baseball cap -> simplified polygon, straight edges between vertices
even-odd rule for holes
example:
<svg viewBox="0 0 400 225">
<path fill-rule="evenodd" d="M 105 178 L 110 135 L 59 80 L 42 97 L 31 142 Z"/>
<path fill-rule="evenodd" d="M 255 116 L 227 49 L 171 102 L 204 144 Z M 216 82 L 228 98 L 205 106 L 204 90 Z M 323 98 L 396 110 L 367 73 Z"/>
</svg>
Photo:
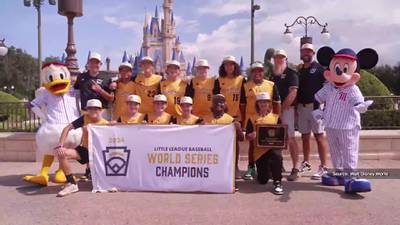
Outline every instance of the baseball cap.
<svg viewBox="0 0 400 225">
<path fill-rule="evenodd" d="M 265 92 L 261 92 L 261 93 L 256 94 L 256 101 L 265 100 L 271 100 L 271 97 L 269 93 Z"/>
<path fill-rule="evenodd" d="M 133 69 L 132 65 L 128 62 L 124 62 L 119 65 L 119 70 L 123 67 L 127 67 L 131 69 L 132 70 Z"/>
<path fill-rule="evenodd" d="M 141 104 L 141 100 L 140 96 L 136 95 L 129 95 L 127 98 L 127 102 L 134 102 L 140 104 Z"/>
<path fill-rule="evenodd" d="M 315 52 L 313 44 L 307 43 L 306 43 L 301 46 L 301 50 L 305 49 L 309 49 L 313 51 L 314 52 Z"/>
<path fill-rule="evenodd" d="M 256 62 L 251 65 L 251 70 L 258 68 L 264 69 L 264 65 L 263 64 L 259 62 Z"/>
<path fill-rule="evenodd" d="M 223 62 L 233 62 L 237 64 L 236 58 L 233 56 L 227 56 L 223 58 Z"/>
<path fill-rule="evenodd" d="M 220 99 L 224 101 L 226 101 L 226 99 L 224 95 L 220 94 L 217 94 L 213 96 L 213 99 L 214 101 Z"/>
<path fill-rule="evenodd" d="M 86 108 L 92 107 L 95 108 L 100 108 L 100 109 L 102 108 L 102 104 L 100 100 L 96 99 L 91 99 L 87 101 Z"/>
<path fill-rule="evenodd" d="M 159 94 L 160 95 L 155 95 L 154 100 L 155 101 L 167 102 L 167 99 L 165 95 Z"/>
<path fill-rule="evenodd" d="M 199 59 L 196 63 L 196 67 L 206 67 L 210 68 L 210 67 L 207 60 L 205 59 Z"/>
<path fill-rule="evenodd" d="M 146 56 L 141 58 L 141 62 L 143 62 L 147 61 L 153 63 L 154 62 L 152 58 L 150 56 Z"/>
<path fill-rule="evenodd" d="M 172 65 L 176 66 L 180 68 L 180 63 L 176 60 L 169 60 L 171 61 L 167 61 L 166 65 L 167 63 L 167 67 Z"/>
<path fill-rule="evenodd" d="M 193 101 L 191 97 L 185 96 L 180 99 L 180 104 L 191 104 L 192 106 L 193 102 Z"/>
<path fill-rule="evenodd" d="M 275 56 L 279 55 L 283 56 L 287 58 L 288 57 L 286 51 L 282 49 L 277 49 L 279 50 L 275 50 L 274 55 Z"/>
<path fill-rule="evenodd" d="M 91 52 L 89 58 L 89 60 L 93 59 L 97 59 L 98 61 L 102 62 L 101 57 L 101 55 L 99 53 L 95 52 Z"/>
</svg>

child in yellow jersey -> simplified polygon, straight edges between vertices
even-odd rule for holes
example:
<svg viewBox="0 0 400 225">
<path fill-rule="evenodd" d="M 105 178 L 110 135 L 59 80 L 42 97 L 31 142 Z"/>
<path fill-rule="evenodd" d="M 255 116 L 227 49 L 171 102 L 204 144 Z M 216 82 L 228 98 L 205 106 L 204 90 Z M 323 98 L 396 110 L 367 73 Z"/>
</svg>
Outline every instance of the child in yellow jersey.
<svg viewBox="0 0 400 225">
<path fill-rule="evenodd" d="M 273 193 L 279 195 L 283 195 L 282 176 L 282 156 L 281 149 L 269 149 L 261 148 L 254 146 L 254 154 L 253 156 L 256 163 L 257 173 L 257 179 L 260 184 L 267 184 L 270 174 L 272 174 L 274 189 Z M 272 108 L 271 97 L 268 92 L 263 92 L 256 95 L 256 107 L 257 114 L 253 115 L 248 119 L 246 127 L 246 136 L 249 141 L 252 141 L 251 144 L 255 145 L 255 141 L 257 137 L 256 125 L 263 124 L 277 124 L 279 115 L 272 113 Z"/>
<path fill-rule="evenodd" d="M 60 165 L 65 174 L 68 183 L 64 186 L 63 190 L 60 191 L 57 196 L 62 197 L 79 191 L 78 186 L 72 174 L 69 160 L 72 159 L 77 160 L 80 164 L 85 164 L 89 162 L 88 145 L 88 135 L 87 124 L 108 124 L 108 121 L 102 117 L 102 104 L 100 100 L 96 99 L 91 99 L 87 101 L 86 108 L 86 113 L 68 125 L 64 128 L 60 137 L 59 145 L 55 149 Z M 74 149 L 63 148 L 63 145 L 70 130 L 75 129 L 81 128 L 82 126 L 83 130 L 82 141 L 81 145 Z"/>
<path fill-rule="evenodd" d="M 239 121 L 244 121 L 245 101 L 244 86 L 245 80 L 241 73 L 239 65 L 236 61 L 235 57 L 231 56 L 226 56 L 223 60 L 222 64 L 219 69 L 219 78 L 215 82 L 214 94 L 221 94 L 225 96 L 228 108 L 228 112 L 227 113 Z"/>
<path fill-rule="evenodd" d="M 154 108 L 153 112 L 146 115 L 144 119 L 149 124 L 162 125 L 175 124 L 176 122 L 176 118 L 165 111 L 167 107 L 167 97 L 163 95 L 156 95 L 153 100 Z"/>
<path fill-rule="evenodd" d="M 154 66 L 153 59 L 148 56 L 141 58 L 140 64 L 141 72 L 136 77 L 134 81 L 135 85 L 135 94 L 141 97 L 142 103 L 140 107 L 140 113 L 147 114 L 153 112 L 153 99 L 155 95 L 160 94 L 160 83 L 163 78 L 159 75 L 154 74 Z"/>
<path fill-rule="evenodd" d="M 204 119 L 204 124 L 209 125 L 213 125 L 234 124 L 236 129 L 237 140 L 236 147 L 236 155 L 235 168 L 236 166 L 235 176 L 238 180 L 240 177 L 238 166 L 238 160 L 239 154 L 238 141 L 242 141 L 244 140 L 244 136 L 241 127 L 240 123 L 233 118 L 233 117 L 226 113 L 227 111 L 226 97 L 221 94 L 218 94 L 213 96 L 212 101 L 211 114 L 205 116 Z"/>
<path fill-rule="evenodd" d="M 261 62 L 256 62 L 251 65 L 251 79 L 245 83 L 244 87 L 245 89 L 246 103 L 245 122 L 252 116 L 257 114 L 255 106 L 256 104 L 256 95 L 259 93 L 266 92 L 272 97 L 273 113 L 278 115 L 280 112 L 280 97 L 277 88 L 273 82 L 264 79 L 264 66 Z M 254 144 L 250 143 L 249 145 L 248 158 L 249 162 L 248 163 L 248 168 L 246 172 L 243 177 L 243 179 L 248 180 L 252 180 L 255 175 L 255 165 L 253 159 Z"/>
<path fill-rule="evenodd" d="M 135 85 L 133 81 L 131 81 L 132 71 L 132 66 L 131 64 L 127 62 L 123 62 L 119 67 L 119 73 L 120 77 L 118 82 L 117 83 L 117 88 L 115 92 L 115 98 L 113 106 L 113 109 L 112 120 L 117 120 L 117 118 L 121 117 L 127 111 L 127 107 L 126 100 L 127 96 L 131 95 L 135 93 Z"/>
<path fill-rule="evenodd" d="M 192 114 L 192 109 L 193 101 L 191 97 L 189 97 L 185 96 L 180 99 L 180 104 L 182 111 L 182 116 L 178 116 L 176 120 L 177 124 L 180 125 L 190 125 L 201 124 L 203 121 L 203 119 L 199 117 Z"/>
<path fill-rule="evenodd" d="M 179 105 L 180 99 L 181 97 L 185 96 L 186 90 L 188 85 L 186 81 L 181 80 L 180 75 L 180 64 L 177 60 L 167 61 L 166 76 L 166 80 L 161 81 L 160 87 L 161 93 L 167 97 L 168 105 L 165 111 L 173 116 L 178 116 L 182 115 L 182 111 Z"/>
<path fill-rule="evenodd" d="M 118 118 L 117 122 L 127 124 L 140 124 L 144 122 L 144 119 L 145 115 L 139 112 L 139 110 L 141 102 L 141 98 L 137 95 L 129 95 L 126 100 L 127 110 L 125 113 Z"/>
<path fill-rule="evenodd" d="M 190 96 L 193 100 L 193 114 L 202 117 L 211 113 L 210 108 L 211 110 L 211 101 L 214 91 L 215 78 L 210 78 L 208 74 L 209 68 L 210 68 L 207 60 L 203 59 L 199 59 L 196 63 L 196 67 L 195 77 L 192 79 L 187 91 L 186 96 Z"/>
</svg>

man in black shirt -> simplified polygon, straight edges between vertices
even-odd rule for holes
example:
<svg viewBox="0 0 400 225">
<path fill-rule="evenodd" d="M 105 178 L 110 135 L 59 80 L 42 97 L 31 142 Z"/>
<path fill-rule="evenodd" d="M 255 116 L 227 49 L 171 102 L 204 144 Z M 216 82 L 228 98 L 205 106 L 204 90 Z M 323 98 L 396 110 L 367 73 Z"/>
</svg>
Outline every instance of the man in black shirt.
<svg viewBox="0 0 400 225">
<path fill-rule="evenodd" d="M 90 99 L 97 99 L 101 101 L 104 108 L 103 117 L 109 120 L 111 117 L 111 115 L 107 109 L 108 103 L 114 101 L 114 96 L 109 89 L 108 86 L 110 82 L 107 80 L 98 77 L 100 68 L 102 64 L 101 59 L 101 55 L 97 53 L 93 52 L 89 55 L 88 67 L 88 71 L 79 75 L 74 85 L 75 89 L 80 91 L 81 105 L 81 109 L 85 110 L 86 106 L 86 102 Z"/>
<path fill-rule="evenodd" d="M 274 65 L 272 73 L 272 80 L 278 88 L 282 104 L 281 109 L 282 112 L 280 117 L 282 124 L 286 124 L 288 127 L 288 137 L 289 150 L 291 155 L 293 167 L 291 173 L 287 178 L 290 182 L 296 180 L 299 176 L 299 161 L 298 146 L 295 140 L 295 131 L 294 127 L 295 119 L 295 114 L 294 103 L 297 95 L 297 91 L 299 83 L 298 80 L 298 76 L 296 72 L 287 66 L 287 53 L 283 50 L 276 50 L 273 57 L 274 61 Z"/>
<path fill-rule="evenodd" d="M 302 139 L 304 160 L 299 168 L 301 172 L 311 170 L 311 165 L 309 164 L 310 152 L 311 149 L 310 144 L 310 135 L 313 131 L 318 147 L 318 152 L 321 163 L 318 172 L 311 177 L 313 179 L 320 179 L 323 174 L 327 172 L 326 166 L 327 152 L 327 144 L 324 135 L 324 128 L 321 121 L 317 121 L 313 119 L 312 112 L 315 109 L 319 107 L 319 105 L 314 104 L 314 95 L 321 89 L 325 82 L 325 79 L 323 75 L 324 69 L 321 65 L 313 60 L 315 52 L 312 44 L 306 43 L 301 46 L 300 53 L 303 64 L 299 65 L 299 79 L 298 102 L 297 110 L 298 114 L 298 130 L 302 135 Z"/>
</svg>

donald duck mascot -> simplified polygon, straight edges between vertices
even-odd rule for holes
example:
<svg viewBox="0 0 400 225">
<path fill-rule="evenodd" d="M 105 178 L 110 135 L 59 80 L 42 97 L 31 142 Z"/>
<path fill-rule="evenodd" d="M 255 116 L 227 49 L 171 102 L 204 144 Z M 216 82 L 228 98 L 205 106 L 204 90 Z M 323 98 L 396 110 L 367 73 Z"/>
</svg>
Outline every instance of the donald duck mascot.
<svg viewBox="0 0 400 225">
<path fill-rule="evenodd" d="M 42 167 L 38 175 L 28 176 L 23 177 L 24 180 L 31 183 L 47 186 L 49 181 L 49 170 L 54 160 L 54 150 L 58 145 L 59 139 L 63 128 L 80 116 L 77 93 L 71 86 L 71 75 L 65 64 L 57 62 L 52 62 L 42 65 L 41 78 L 44 87 L 41 92 L 34 100 L 28 104 L 31 109 L 42 121 L 41 125 L 36 135 L 36 141 L 38 152 L 43 153 L 43 160 Z M 81 142 L 82 130 L 78 129 L 70 132 L 66 143 L 69 147 L 74 148 Z M 62 170 L 59 169 L 55 172 L 54 183 L 65 183 L 66 179 Z"/>
</svg>

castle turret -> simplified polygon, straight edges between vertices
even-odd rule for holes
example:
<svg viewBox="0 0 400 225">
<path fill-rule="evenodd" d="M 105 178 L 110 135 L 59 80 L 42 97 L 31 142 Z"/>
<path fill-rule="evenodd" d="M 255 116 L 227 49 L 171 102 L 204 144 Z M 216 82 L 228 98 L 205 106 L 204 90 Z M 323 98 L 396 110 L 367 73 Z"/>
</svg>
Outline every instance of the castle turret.
<svg viewBox="0 0 400 225">
<path fill-rule="evenodd" d="M 162 26 L 163 26 L 163 31 L 162 35 L 163 39 L 163 52 L 164 60 L 166 61 L 171 60 L 172 52 L 174 46 L 175 36 L 173 28 L 172 19 L 172 0 L 164 0 L 163 8 L 164 10 L 164 18 Z"/>
</svg>

